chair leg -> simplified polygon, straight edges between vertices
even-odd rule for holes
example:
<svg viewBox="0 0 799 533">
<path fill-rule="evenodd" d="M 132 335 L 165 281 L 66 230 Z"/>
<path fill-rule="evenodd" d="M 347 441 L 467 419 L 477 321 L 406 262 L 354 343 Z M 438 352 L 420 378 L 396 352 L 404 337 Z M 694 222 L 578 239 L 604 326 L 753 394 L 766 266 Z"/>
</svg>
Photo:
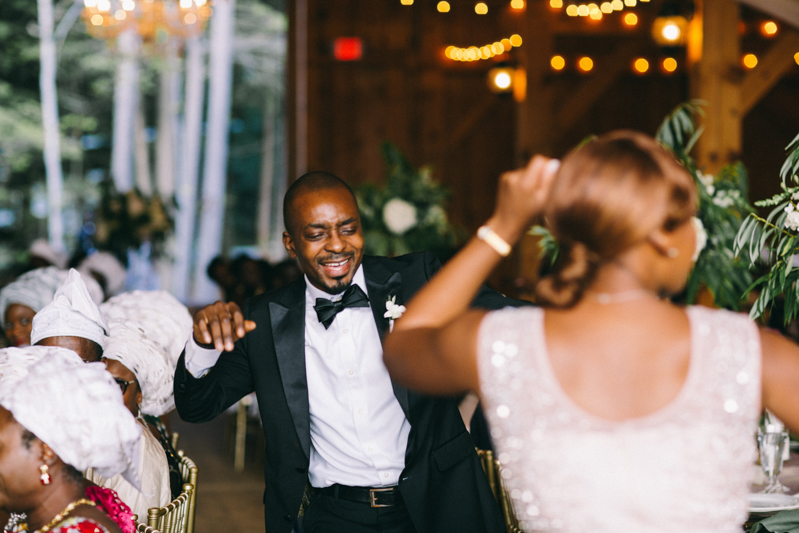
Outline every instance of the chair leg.
<svg viewBox="0 0 799 533">
<path fill-rule="evenodd" d="M 244 471 L 245 454 L 247 419 L 247 407 L 241 400 L 238 404 L 236 418 L 235 444 L 234 453 L 234 471 L 239 472 Z"/>
</svg>

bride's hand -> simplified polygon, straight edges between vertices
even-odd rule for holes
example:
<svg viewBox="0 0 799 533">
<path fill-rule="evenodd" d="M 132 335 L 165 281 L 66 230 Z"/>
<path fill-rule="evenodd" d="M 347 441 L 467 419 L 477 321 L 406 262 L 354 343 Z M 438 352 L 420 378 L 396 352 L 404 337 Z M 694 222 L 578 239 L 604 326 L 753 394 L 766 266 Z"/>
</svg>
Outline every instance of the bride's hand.
<svg viewBox="0 0 799 533">
<path fill-rule="evenodd" d="M 528 228 L 541 216 L 555 175 L 560 165 L 560 161 L 538 155 L 533 157 L 526 167 L 504 173 L 500 178 L 496 205 L 494 213 L 487 223 L 493 230 L 510 243 L 515 243 Z"/>
</svg>

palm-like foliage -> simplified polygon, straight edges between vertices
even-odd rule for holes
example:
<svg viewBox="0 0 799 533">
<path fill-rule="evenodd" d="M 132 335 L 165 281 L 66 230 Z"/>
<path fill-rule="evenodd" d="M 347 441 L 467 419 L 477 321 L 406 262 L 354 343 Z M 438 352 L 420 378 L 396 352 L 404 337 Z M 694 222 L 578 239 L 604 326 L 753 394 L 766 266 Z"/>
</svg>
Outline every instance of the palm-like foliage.
<svg viewBox="0 0 799 533">
<path fill-rule="evenodd" d="M 775 301 L 780 295 L 784 295 L 784 315 L 786 322 L 796 318 L 799 310 L 796 282 L 799 277 L 799 269 L 795 268 L 795 257 L 799 252 L 799 214 L 796 209 L 799 198 L 799 134 L 786 148 L 788 155 L 780 173 L 782 192 L 766 200 L 755 202 L 758 207 L 773 207 L 766 219 L 754 213 L 750 214 L 741 227 L 735 242 L 735 253 L 746 259 L 751 266 L 766 266 L 766 272 L 751 285 L 750 290 L 758 289 L 760 293 L 749 315 L 755 318 L 774 305 Z"/>
<path fill-rule="evenodd" d="M 703 174 L 697 167 L 695 161 L 689 153 L 703 131 L 697 125 L 697 118 L 702 115 L 702 102 L 691 101 L 680 105 L 664 119 L 656 135 L 658 141 L 671 150 L 695 180 L 699 193 L 699 207 L 697 215 L 702 222 L 708 237 L 706 245 L 698 258 L 687 285 L 686 292 L 686 303 L 694 303 L 700 289 L 704 287 L 712 294 L 716 305 L 723 308 L 738 310 L 743 295 L 753 281 L 746 262 L 738 260 L 733 253 L 733 245 L 742 222 L 753 209 L 748 201 L 748 182 L 746 170 L 740 162 L 725 167 L 715 176 Z"/>
</svg>

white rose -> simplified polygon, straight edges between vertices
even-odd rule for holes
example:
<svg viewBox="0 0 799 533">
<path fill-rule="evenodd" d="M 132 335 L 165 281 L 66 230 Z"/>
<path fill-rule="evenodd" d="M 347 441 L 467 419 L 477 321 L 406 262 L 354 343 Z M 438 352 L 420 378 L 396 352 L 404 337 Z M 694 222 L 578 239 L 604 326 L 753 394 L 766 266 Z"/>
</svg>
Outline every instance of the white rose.
<svg viewBox="0 0 799 533">
<path fill-rule="evenodd" d="M 696 234 L 696 245 L 694 253 L 692 259 L 695 262 L 698 258 L 700 254 L 705 247 L 707 243 L 708 236 L 703 224 L 701 220 L 697 217 L 692 217 L 692 221 Z"/>
<path fill-rule="evenodd" d="M 708 174 L 704 174 L 698 170 L 697 174 L 700 181 L 704 186 L 708 194 L 712 196 L 715 191 L 714 183 L 715 179 L 713 175 Z"/>
<path fill-rule="evenodd" d="M 429 209 L 425 218 L 425 223 L 436 226 L 444 226 L 447 222 L 447 215 L 444 209 L 441 206 L 435 205 Z"/>
<path fill-rule="evenodd" d="M 784 226 L 789 229 L 795 231 L 799 231 L 799 211 L 794 210 L 789 213 L 785 220 Z"/>
<path fill-rule="evenodd" d="M 417 211 L 415 207 L 409 203 L 399 198 L 393 198 L 386 203 L 383 210 L 383 220 L 389 230 L 396 235 L 402 235 L 417 224 Z"/>
</svg>

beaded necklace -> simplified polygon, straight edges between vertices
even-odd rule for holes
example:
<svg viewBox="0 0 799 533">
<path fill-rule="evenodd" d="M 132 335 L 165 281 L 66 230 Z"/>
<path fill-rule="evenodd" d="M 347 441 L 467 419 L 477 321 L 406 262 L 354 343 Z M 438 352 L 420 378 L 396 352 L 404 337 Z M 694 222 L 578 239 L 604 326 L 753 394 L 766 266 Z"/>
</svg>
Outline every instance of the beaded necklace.
<svg viewBox="0 0 799 533">
<path fill-rule="evenodd" d="M 84 505 L 96 506 L 96 503 L 91 500 L 83 498 L 69 504 L 66 508 L 59 513 L 47 524 L 33 533 L 45 533 L 51 530 L 51 528 L 63 521 L 66 516 L 77 507 L 80 505 Z"/>
</svg>

